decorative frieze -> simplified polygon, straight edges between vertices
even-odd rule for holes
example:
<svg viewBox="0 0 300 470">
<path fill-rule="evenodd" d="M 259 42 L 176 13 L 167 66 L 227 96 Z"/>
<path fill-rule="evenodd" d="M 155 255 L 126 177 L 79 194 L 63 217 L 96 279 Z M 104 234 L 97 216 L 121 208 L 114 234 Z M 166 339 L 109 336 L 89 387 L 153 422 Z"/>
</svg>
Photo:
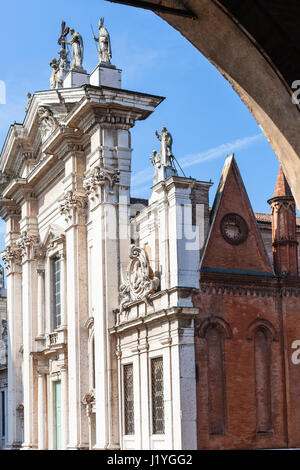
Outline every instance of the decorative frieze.
<svg viewBox="0 0 300 470">
<path fill-rule="evenodd" d="M 113 194 L 113 190 L 115 185 L 119 183 L 120 179 L 119 177 L 120 173 L 119 169 L 106 168 L 103 166 L 97 166 L 88 173 L 83 182 L 83 186 L 85 190 L 88 197 L 92 200 L 100 197 L 100 187 L 107 186 L 109 194 Z"/>
<path fill-rule="evenodd" d="M 277 213 L 282 210 L 290 210 L 293 214 L 295 211 L 295 202 L 293 198 L 289 199 L 282 200 L 278 199 L 278 200 L 272 203 L 271 208 L 271 215 L 274 215 L 274 213 Z"/>
<path fill-rule="evenodd" d="M 205 283 L 201 283 L 199 289 L 200 293 L 211 295 L 227 295 L 236 296 L 259 297 L 280 297 L 285 296 L 294 297 L 300 297 L 300 288 L 294 287 L 290 287 L 282 286 L 284 287 L 249 286 L 231 285 L 219 284 Z"/>
<path fill-rule="evenodd" d="M 135 119 L 131 117 L 125 115 L 111 114 L 104 114 L 98 117 L 98 121 L 102 124 L 111 125 L 115 128 L 115 127 L 119 127 L 127 129 L 134 126 L 135 122 Z"/>
<path fill-rule="evenodd" d="M 133 302 L 141 300 L 149 304 L 151 295 L 159 288 L 159 279 L 155 277 L 151 278 L 150 275 L 150 268 L 148 259 L 144 249 L 131 244 L 129 257 L 131 258 L 127 270 L 127 279 L 120 287 L 120 313 L 127 309 L 131 302 Z"/>
</svg>

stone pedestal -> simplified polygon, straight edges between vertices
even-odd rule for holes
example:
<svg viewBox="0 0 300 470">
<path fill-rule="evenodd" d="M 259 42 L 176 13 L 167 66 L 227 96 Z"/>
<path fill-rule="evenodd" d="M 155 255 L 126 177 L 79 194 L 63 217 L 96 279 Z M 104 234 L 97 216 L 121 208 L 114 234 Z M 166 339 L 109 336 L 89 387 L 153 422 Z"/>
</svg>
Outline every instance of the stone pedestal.
<svg viewBox="0 0 300 470">
<path fill-rule="evenodd" d="M 79 87 L 89 83 L 89 76 L 87 73 L 75 71 L 70 71 L 64 80 L 63 84 L 63 88 L 66 88 Z"/>
<path fill-rule="evenodd" d="M 114 88 L 121 88 L 121 77 L 122 71 L 113 67 L 102 66 L 99 64 L 94 71 L 90 74 L 90 84 L 96 86 L 106 86 Z"/>
</svg>

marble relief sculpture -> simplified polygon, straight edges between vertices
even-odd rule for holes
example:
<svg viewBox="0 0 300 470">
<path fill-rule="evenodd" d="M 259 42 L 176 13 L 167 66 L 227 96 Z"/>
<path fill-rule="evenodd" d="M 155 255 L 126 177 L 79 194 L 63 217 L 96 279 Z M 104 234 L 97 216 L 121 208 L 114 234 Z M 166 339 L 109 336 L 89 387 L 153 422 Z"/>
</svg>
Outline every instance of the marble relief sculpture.
<svg viewBox="0 0 300 470">
<path fill-rule="evenodd" d="M 58 121 L 54 118 L 52 111 L 49 108 L 45 107 L 40 107 L 38 111 L 40 126 L 41 131 L 42 141 L 45 141 L 58 125 Z"/>
<path fill-rule="evenodd" d="M 98 28 L 99 30 L 99 34 L 98 38 L 94 35 L 94 39 L 98 44 L 99 63 L 102 65 L 110 65 L 112 56 L 110 36 L 107 30 L 103 25 L 104 21 L 104 18 L 100 18 Z"/>
<path fill-rule="evenodd" d="M 127 308 L 130 303 L 139 300 L 144 300 L 148 305 L 150 295 L 158 289 L 159 283 L 159 279 L 155 277 L 151 278 L 150 275 L 150 267 L 147 255 L 144 249 L 131 244 L 129 257 L 131 258 L 127 270 L 127 279 L 120 287 L 120 310 L 121 312 Z"/>
</svg>

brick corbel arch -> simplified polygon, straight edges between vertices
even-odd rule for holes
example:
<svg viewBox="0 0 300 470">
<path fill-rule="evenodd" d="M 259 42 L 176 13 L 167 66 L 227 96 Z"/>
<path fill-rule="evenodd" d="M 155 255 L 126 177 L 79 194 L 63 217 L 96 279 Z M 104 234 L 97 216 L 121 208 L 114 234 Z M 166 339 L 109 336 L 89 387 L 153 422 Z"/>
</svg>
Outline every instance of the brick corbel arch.
<svg viewBox="0 0 300 470">
<path fill-rule="evenodd" d="M 223 318 L 216 316 L 210 316 L 203 320 L 199 327 L 197 329 L 197 336 L 201 338 L 204 338 L 208 329 L 209 328 L 214 327 L 218 327 L 222 329 L 224 331 L 226 340 L 227 339 L 231 339 L 232 337 L 232 331 L 230 325 Z"/>
<path fill-rule="evenodd" d="M 246 338 L 247 340 L 252 341 L 254 337 L 257 330 L 267 331 L 271 334 L 272 340 L 273 341 L 278 341 L 278 334 L 275 328 L 270 321 L 267 320 L 262 318 L 259 318 L 251 322 L 247 329 Z"/>
</svg>

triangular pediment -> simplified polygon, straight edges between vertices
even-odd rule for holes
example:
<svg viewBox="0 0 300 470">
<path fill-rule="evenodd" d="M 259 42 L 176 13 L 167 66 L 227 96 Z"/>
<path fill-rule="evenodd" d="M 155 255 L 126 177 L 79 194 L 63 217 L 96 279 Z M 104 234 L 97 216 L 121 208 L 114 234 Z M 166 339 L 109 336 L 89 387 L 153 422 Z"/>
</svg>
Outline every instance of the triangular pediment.
<svg viewBox="0 0 300 470">
<path fill-rule="evenodd" d="M 226 160 L 216 195 L 211 214 L 211 222 L 210 229 L 203 252 L 201 262 L 201 272 L 212 271 L 230 273 L 258 274 L 273 275 L 273 269 L 268 256 L 244 185 L 237 165 L 234 156 L 230 155 Z"/>
<path fill-rule="evenodd" d="M 54 224 L 51 224 L 48 228 L 44 236 L 41 240 L 41 244 L 46 247 L 47 247 L 54 242 L 56 242 L 63 241 L 65 237 L 65 233 L 63 229 L 59 226 Z"/>
</svg>

